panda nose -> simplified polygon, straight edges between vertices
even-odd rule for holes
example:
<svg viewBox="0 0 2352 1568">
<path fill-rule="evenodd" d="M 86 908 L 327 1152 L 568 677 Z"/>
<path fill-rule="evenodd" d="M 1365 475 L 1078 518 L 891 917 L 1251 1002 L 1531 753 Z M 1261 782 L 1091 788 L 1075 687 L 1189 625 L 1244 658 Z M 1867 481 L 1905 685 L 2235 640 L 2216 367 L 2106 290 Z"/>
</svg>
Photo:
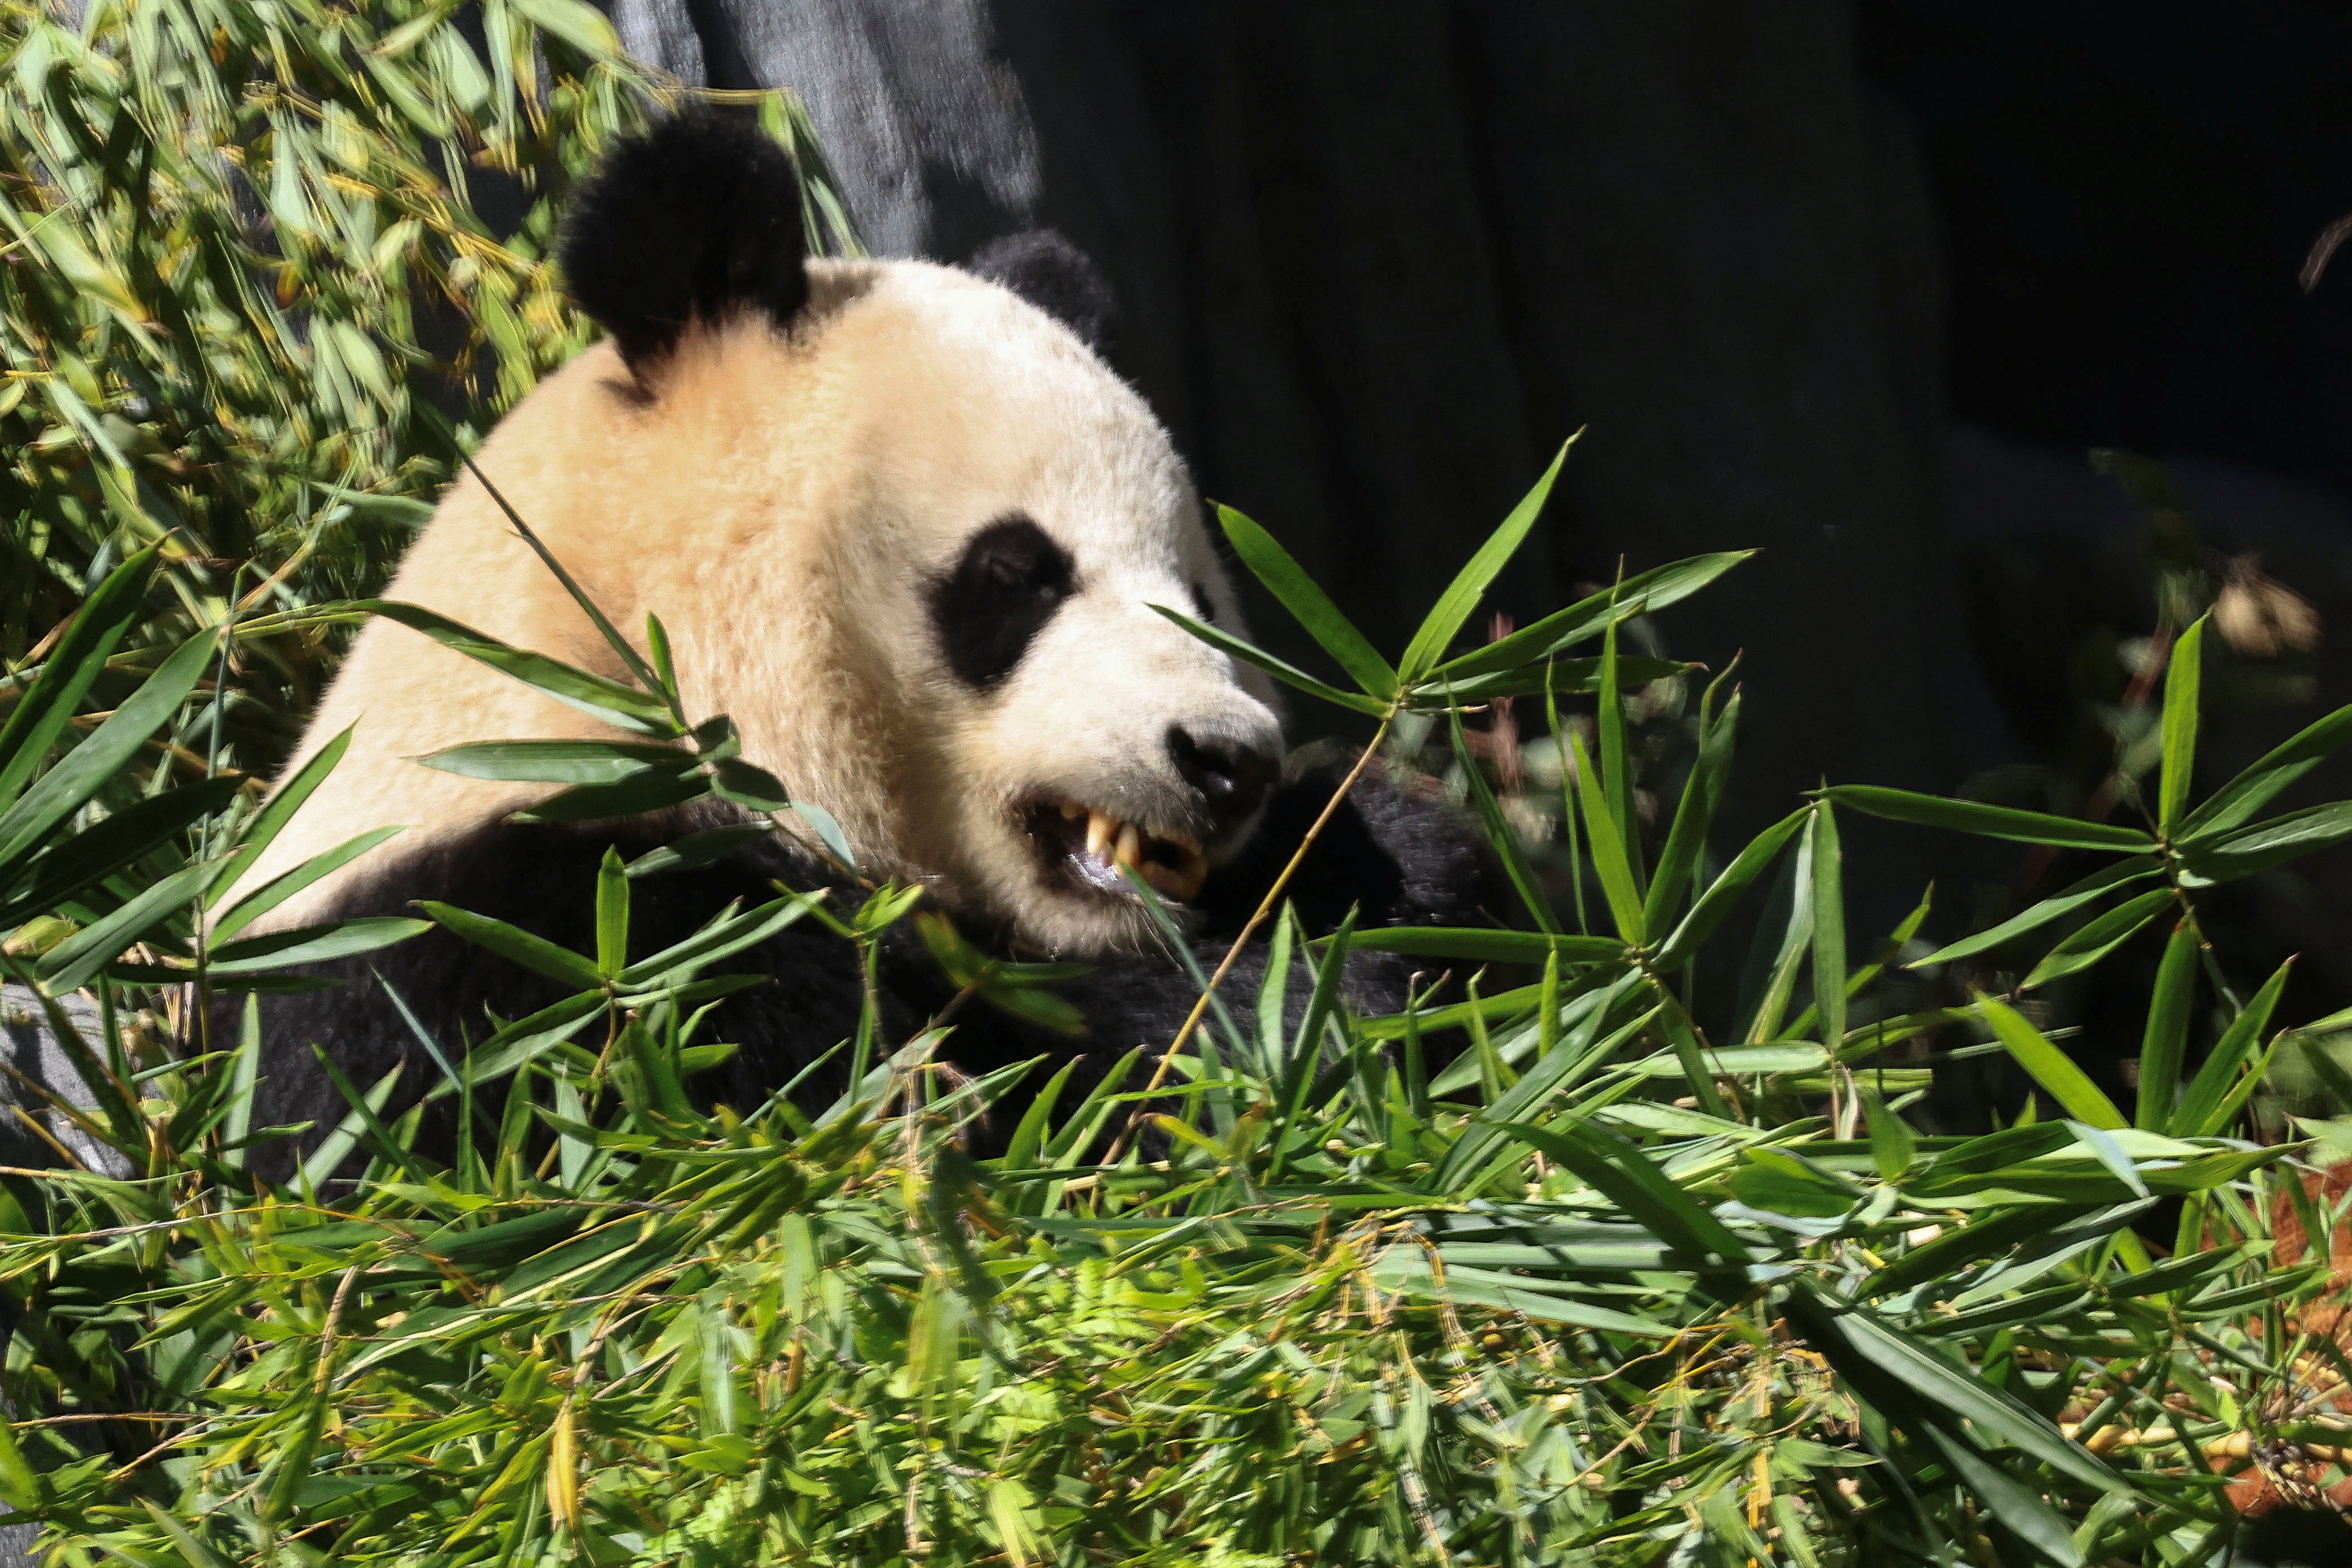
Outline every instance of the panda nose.
<svg viewBox="0 0 2352 1568">
<path fill-rule="evenodd" d="M 1268 752 L 1220 737 L 1199 738 L 1179 724 L 1169 729 L 1166 742 L 1177 771 L 1203 798 L 1219 832 L 1242 823 L 1257 808 L 1278 773 L 1278 761 Z"/>
</svg>

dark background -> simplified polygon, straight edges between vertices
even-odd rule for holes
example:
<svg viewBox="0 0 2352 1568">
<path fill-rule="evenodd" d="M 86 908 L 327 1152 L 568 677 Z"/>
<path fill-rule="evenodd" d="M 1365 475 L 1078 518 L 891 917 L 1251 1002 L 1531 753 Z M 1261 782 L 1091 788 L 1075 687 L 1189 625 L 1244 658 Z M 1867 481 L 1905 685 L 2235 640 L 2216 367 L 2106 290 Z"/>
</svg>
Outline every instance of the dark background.
<svg viewBox="0 0 2352 1568">
<path fill-rule="evenodd" d="M 2121 445 L 2170 461 L 2215 565 L 2245 551 L 2319 609 L 2338 643 L 2352 634 L 2352 261 L 2306 298 L 2295 276 L 2318 231 L 2352 208 L 2352 22 L 2342 5 L 2118 0 L 1346 0 L 1291 5 L 1194 0 L 610 0 L 624 39 L 644 58 L 709 86 L 790 86 L 805 98 L 874 251 L 957 260 L 993 236 L 1041 223 L 1060 227 L 1103 263 L 1123 302 L 1114 361 L 1160 408 L 1208 492 L 1272 527 L 1377 638 L 1391 646 L 1573 428 L 1588 426 L 1551 509 L 1498 600 L 1522 616 L 1557 605 L 1583 584 L 1704 550 L 1761 545 L 1764 555 L 1663 622 L 1672 652 L 1719 664 L 1743 649 L 1747 697 L 1733 826 L 1777 817 L 1823 776 L 2074 809 L 2098 768 L 2095 702 L 2122 689 L 2114 644 L 2152 626 L 2140 511 L 2085 462 L 2089 447 Z M 1889 920 L 1941 874 L 1936 927 L 1948 932 L 2020 895 L 2017 858 L 1864 823 L 1848 830 L 1858 921 Z M 2335 644 L 2315 657 L 2209 676 L 2215 778 L 2352 691 Z M 2346 876 L 2324 865 L 2242 898 L 2248 965 L 2301 948 L 2316 991 L 2352 994 Z M 1295 658 L 1316 658 L 1261 606 L 1260 633 Z"/>
</svg>

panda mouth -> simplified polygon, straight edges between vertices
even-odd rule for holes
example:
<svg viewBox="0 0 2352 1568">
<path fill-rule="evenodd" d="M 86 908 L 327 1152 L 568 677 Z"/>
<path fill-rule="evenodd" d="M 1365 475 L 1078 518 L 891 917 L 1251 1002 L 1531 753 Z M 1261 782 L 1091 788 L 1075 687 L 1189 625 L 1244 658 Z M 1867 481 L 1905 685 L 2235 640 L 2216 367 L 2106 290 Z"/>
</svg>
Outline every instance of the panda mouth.
<svg viewBox="0 0 2352 1568">
<path fill-rule="evenodd" d="M 1201 841 L 1180 831 L 1156 833 L 1076 801 L 1062 798 L 1035 802 L 1023 813 L 1024 826 L 1049 871 L 1058 871 L 1092 892 L 1132 898 L 1134 894 L 1121 871 L 1129 868 L 1162 900 L 1185 904 L 1198 896 L 1207 879 L 1208 859 Z"/>
</svg>

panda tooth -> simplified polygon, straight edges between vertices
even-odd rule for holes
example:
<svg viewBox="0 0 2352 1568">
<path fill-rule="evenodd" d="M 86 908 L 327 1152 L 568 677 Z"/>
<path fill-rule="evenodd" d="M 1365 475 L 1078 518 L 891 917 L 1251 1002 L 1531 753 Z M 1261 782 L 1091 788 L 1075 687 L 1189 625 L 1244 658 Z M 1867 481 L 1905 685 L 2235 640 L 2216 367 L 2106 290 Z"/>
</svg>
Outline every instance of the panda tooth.
<svg viewBox="0 0 2352 1568">
<path fill-rule="evenodd" d="M 1197 838 L 1180 831 L 1172 831 L 1161 836 L 1163 841 L 1181 850 L 1190 858 L 1201 858 L 1204 852 L 1202 845 Z"/>
<path fill-rule="evenodd" d="M 1114 857 L 1116 861 L 1133 867 L 1141 865 L 1141 836 L 1132 824 L 1121 825 L 1117 837 Z"/>
<path fill-rule="evenodd" d="M 1065 799 L 1061 802 L 1058 809 L 1061 816 L 1065 820 L 1076 820 L 1088 815 L 1087 809 L 1076 801 Z"/>
<path fill-rule="evenodd" d="M 1099 858 L 1116 835 L 1118 825 L 1115 819 L 1098 810 L 1088 813 L 1087 841 L 1087 856 Z"/>
<path fill-rule="evenodd" d="M 1186 858 L 1182 865 L 1156 860 L 1142 868 L 1140 873 L 1149 885 L 1162 896 L 1179 902 L 1188 902 L 1197 897 L 1206 880 L 1206 859 L 1199 855 Z"/>
</svg>

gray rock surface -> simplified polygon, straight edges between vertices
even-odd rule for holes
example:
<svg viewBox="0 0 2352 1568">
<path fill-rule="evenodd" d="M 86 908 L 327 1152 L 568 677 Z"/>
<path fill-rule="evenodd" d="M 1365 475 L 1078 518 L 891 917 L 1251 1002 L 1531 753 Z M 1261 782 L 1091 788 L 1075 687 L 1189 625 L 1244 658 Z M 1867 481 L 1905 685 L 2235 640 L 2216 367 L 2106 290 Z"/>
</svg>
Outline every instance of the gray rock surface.
<svg viewBox="0 0 2352 1568">
<path fill-rule="evenodd" d="M 120 1157 L 96 1142 L 58 1110 L 50 1096 L 82 1108 L 91 1103 L 71 1057 L 58 1040 L 39 997 L 22 985 L 0 984 L 0 1040 L 5 1040 L 7 1070 L 0 1072 L 0 1163 L 42 1169 L 58 1163 L 55 1150 L 25 1122 L 33 1118 L 86 1167 L 115 1174 L 128 1173 Z M 70 1025 L 84 1042 L 95 1046 L 100 1036 L 98 1010 L 84 994 L 75 994 L 60 1003 Z"/>
<path fill-rule="evenodd" d="M 123 1175 L 125 1168 L 58 1110 L 43 1089 L 74 1105 L 89 1103 L 79 1075 L 59 1040 L 38 997 L 22 986 L 0 984 L 0 1039 L 10 1071 L 0 1072 L 0 1163 L 45 1169 L 58 1163 L 53 1148 L 24 1124 L 26 1116 L 37 1117 L 49 1133 L 89 1167 Z M 37 1531 L 31 1525 L 0 1527 L 0 1568 L 31 1568 Z M 98 1039 L 99 1013 L 85 996 L 78 994 L 62 1001 L 69 1026 L 88 1042 Z"/>
</svg>

